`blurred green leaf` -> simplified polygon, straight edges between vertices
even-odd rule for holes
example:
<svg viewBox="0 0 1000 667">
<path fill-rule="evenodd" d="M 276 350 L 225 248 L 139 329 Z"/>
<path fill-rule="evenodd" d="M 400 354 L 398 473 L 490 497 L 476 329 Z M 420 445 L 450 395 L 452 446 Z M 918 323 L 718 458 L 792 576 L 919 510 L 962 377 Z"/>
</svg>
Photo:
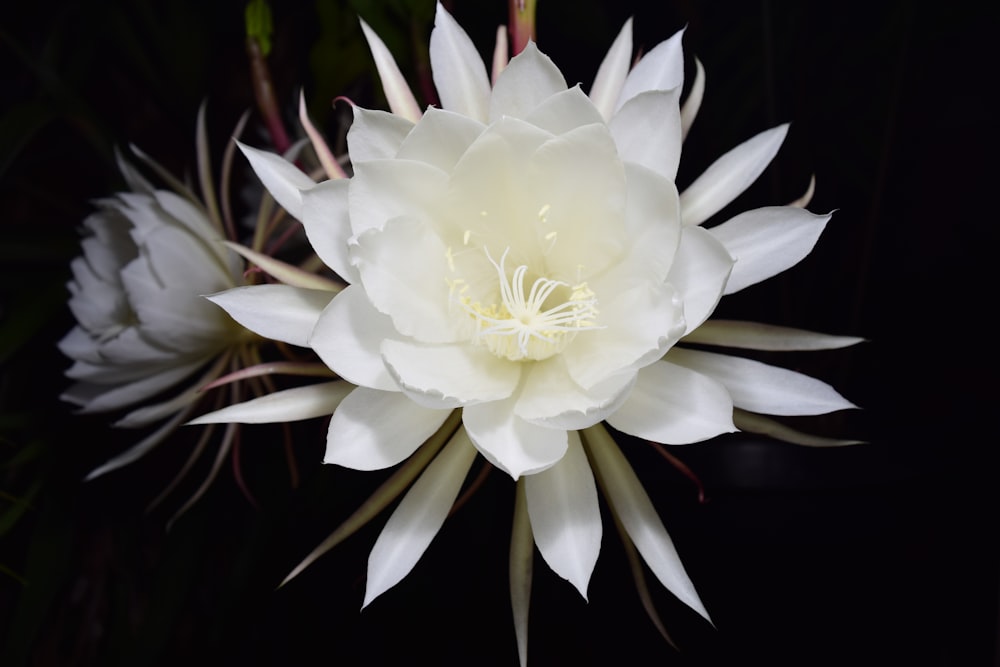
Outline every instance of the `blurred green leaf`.
<svg viewBox="0 0 1000 667">
<path fill-rule="evenodd" d="M 265 0 L 251 0 L 246 7 L 245 15 L 246 33 L 248 38 L 256 40 L 260 47 L 263 56 L 267 57 L 271 50 L 271 38 L 273 31 L 273 21 L 270 7 Z"/>
</svg>

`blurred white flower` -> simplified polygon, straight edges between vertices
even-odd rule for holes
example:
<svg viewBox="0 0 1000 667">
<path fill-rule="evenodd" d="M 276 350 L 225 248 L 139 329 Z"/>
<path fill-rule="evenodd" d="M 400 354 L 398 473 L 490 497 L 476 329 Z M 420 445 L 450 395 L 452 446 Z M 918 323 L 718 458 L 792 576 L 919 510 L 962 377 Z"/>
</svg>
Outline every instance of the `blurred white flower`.
<svg viewBox="0 0 1000 667">
<path fill-rule="evenodd" d="M 332 414 L 325 461 L 364 471 L 404 464 L 383 490 L 296 569 L 292 576 L 416 480 L 389 520 L 370 555 L 365 605 L 408 574 L 444 521 L 478 452 L 520 482 L 511 564 L 512 594 L 522 662 L 526 659 L 527 606 L 532 540 L 552 569 L 585 595 L 603 535 L 594 474 L 629 538 L 662 583 L 701 615 L 708 616 L 657 514 L 628 463 L 600 422 L 656 443 L 685 444 L 733 431 L 734 406 L 771 414 L 813 414 L 852 406 L 825 383 L 754 362 L 672 347 L 704 324 L 723 294 L 758 282 L 790 267 L 808 254 L 829 218 L 791 207 L 760 208 L 707 231 L 698 226 L 748 187 L 773 158 L 786 132 L 784 126 L 763 133 L 728 153 L 679 196 L 674 182 L 683 139 L 700 102 L 701 74 L 683 110 L 679 102 L 683 78 L 681 32 L 649 52 L 631 71 L 631 25 L 627 24 L 606 58 L 589 96 L 567 84 L 553 62 L 531 43 L 491 80 L 469 37 L 439 4 L 429 50 L 442 107 L 421 113 L 384 44 L 363 24 L 393 113 L 357 109 L 348 140 L 354 177 L 317 184 L 278 156 L 243 147 L 254 169 L 277 201 L 301 221 L 317 254 L 350 284 L 324 308 L 291 305 L 288 295 L 246 287 L 211 297 L 237 320 L 264 336 L 308 343 L 339 376 L 357 385 Z M 198 422 L 237 420 L 252 410 L 234 407 Z"/>
</svg>

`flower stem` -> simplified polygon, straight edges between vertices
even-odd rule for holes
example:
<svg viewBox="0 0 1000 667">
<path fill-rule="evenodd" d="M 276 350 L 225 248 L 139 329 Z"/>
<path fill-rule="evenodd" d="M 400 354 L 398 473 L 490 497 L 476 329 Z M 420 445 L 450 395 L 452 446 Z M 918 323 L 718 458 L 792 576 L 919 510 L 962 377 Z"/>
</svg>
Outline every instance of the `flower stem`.
<svg viewBox="0 0 1000 667">
<path fill-rule="evenodd" d="M 272 79 L 266 58 L 266 51 L 270 46 L 262 44 L 257 31 L 252 30 L 248 21 L 246 44 L 247 54 L 250 62 L 251 76 L 254 93 L 258 108 L 264 119 L 276 151 L 283 154 L 289 147 L 291 143 L 282 123 L 277 103 Z"/>
</svg>

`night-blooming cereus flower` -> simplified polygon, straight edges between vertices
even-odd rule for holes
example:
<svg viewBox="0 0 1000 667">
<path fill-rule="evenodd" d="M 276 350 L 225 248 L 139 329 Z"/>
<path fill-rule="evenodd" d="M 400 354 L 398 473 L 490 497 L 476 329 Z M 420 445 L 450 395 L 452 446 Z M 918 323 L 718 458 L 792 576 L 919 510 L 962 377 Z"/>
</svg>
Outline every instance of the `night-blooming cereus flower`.
<svg viewBox="0 0 1000 667">
<path fill-rule="evenodd" d="M 674 183 L 683 137 L 701 95 L 682 111 L 679 101 L 683 72 L 679 34 L 654 49 L 631 71 L 630 25 L 613 45 L 589 96 L 567 85 L 557 67 L 531 43 L 490 81 L 470 39 L 440 6 L 431 40 L 431 58 L 442 107 L 421 113 L 382 42 L 364 25 L 393 113 L 357 109 L 348 140 L 354 176 L 317 185 L 278 157 L 244 148 L 255 170 L 278 201 L 302 222 L 315 251 L 350 284 L 315 316 L 308 343 L 335 373 L 357 385 L 332 414 L 325 461 L 363 470 L 385 468 L 405 461 L 376 506 L 420 474 L 386 525 L 370 556 L 365 605 L 407 574 L 438 531 L 478 452 L 519 482 L 510 582 L 521 657 L 524 662 L 531 538 L 548 564 L 585 594 L 603 534 L 593 472 L 628 536 L 661 582 L 696 611 L 708 617 L 649 498 L 602 422 L 635 436 L 666 444 L 691 443 L 732 431 L 735 393 L 720 374 L 705 372 L 687 357 L 673 361 L 673 345 L 707 320 L 734 274 L 741 287 L 774 275 L 807 255 L 827 219 L 798 209 L 751 216 L 755 226 L 734 220 L 709 231 L 697 226 L 748 187 L 774 155 L 785 128 L 756 137 L 723 158 L 680 197 Z M 282 322 L 262 314 L 292 312 L 288 300 L 249 288 L 212 297 L 238 320 L 262 334 L 301 341 L 307 310 Z M 337 531 L 318 552 L 341 540 L 350 528 Z M 806 391 L 833 392 L 825 385 L 807 383 Z M 851 405 L 838 398 L 823 407 L 833 410 Z"/>
</svg>

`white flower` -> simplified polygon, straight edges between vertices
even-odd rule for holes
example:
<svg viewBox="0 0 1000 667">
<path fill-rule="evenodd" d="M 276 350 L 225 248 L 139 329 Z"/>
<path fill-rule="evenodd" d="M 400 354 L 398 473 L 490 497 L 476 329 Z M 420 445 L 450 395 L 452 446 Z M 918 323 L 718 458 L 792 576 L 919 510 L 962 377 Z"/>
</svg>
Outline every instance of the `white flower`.
<svg viewBox="0 0 1000 667">
<path fill-rule="evenodd" d="M 155 189 L 126 163 L 119 162 L 131 190 L 96 202 L 99 208 L 84 221 L 83 254 L 72 262 L 69 306 L 79 323 L 58 343 L 61 351 L 75 361 L 66 374 L 77 382 L 63 394 L 63 399 L 80 406 L 82 414 L 123 409 L 147 402 L 187 381 L 179 394 L 132 410 L 117 424 L 137 428 L 173 416 L 168 425 L 132 449 L 90 473 L 92 477 L 135 460 L 181 422 L 199 396 L 196 389 L 220 374 L 225 359 L 220 354 L 248 335 L 247 331 L 201 295 L 242 284 L 243 260 L 222 244 L 221 230 L 213 225 L 202 206 L 173 192 Z M 217 361 L 204 377 L 200 373 L 211 361 Z"/>
<path fill-rule="evenodd" d="M 724 156 L 679 196 L 674 182 L 683 138 L 700 101 L 701 76 L 683 111 L 679 103 L 683 72 L 680 33 L 653 49 L 631 71 L 631 26 L 627 24 L 604 61 L 590 95 L 568 86 L 554 64 L 531 43 L 497 75 L 493 86 L 469 37 L 439 5 L 430 47 L 434 78 L 443 107 L 421 113 L 387 50 L 375 34 L 365 27 L 393 114 L 357 108 L 348 140 L 354 176 L 317 185 L 279 157 L 244 147 L 255 170 L 278 201 L 301 221 L 317 254 L 350 284 L 327 305 L 280 321 L 265 314 L 290 311 L 286 297 L 248 288 L 211 297 L 235 318 L 260 333 L 291 342 L 304 339 L 303 322 L 316 318 L 307 342 L 334 372 L 358 386 L 333 412 L 324 460 L 359 470 L 384 468 L 406 461 L 374 506 L 381 508 L 422 472 L 388 522 L 370 556 L 365 605 L 408 574 L 444 521 L 477 451 L 520 482 L 512 554 L 512 597 L 524 661 L 531 537 L 552 569 L 585 594 L 603 534 L 592 467 L 625 531 L 661 582 L 700 614 L 708 617 L 653 506 L 626 460 L 600 423 L 658 443 L 684 444 L 734 431 L 734 406 L 770 414 L 812 414 L 851 406 L 829 387 L 805 376 L 750 361 L 672 347 L 684 336 L 691 341 L 724 294 L 761 281 L 807 256 L 829 217 L 786 206 L 752 211 L 707 231 L 698 226 L 752 184 L 776 153 L 787 129 L 783 126 L 760 134 Z M 786 330 L 758 330 L 766 338 L 807 340 L 815 346 L 846 340 Z M 339 529 L 302 567 L 354 529 Z M 698 341 L 733 345 L 736 338 L 716 327 L 717 339 Z"/>
</svg>

